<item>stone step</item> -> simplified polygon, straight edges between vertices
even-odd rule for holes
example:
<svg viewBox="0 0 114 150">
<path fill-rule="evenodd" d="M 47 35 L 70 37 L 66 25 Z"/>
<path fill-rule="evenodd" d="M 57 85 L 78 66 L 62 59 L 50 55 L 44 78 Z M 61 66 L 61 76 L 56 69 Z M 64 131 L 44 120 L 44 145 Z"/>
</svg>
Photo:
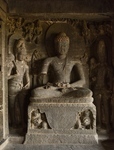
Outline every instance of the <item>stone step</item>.
<svg viewBox="0 0 114 150">
<path fill-rule="evenodd" d="M 12 144 L 11 143 L 7 144 L 7 146 L 2 150 L 104 150 L 104 149 L 100 144 L 92 145 L 32 145 L 26 144 L 28 145 L 16 144 Z"/>
</svg>

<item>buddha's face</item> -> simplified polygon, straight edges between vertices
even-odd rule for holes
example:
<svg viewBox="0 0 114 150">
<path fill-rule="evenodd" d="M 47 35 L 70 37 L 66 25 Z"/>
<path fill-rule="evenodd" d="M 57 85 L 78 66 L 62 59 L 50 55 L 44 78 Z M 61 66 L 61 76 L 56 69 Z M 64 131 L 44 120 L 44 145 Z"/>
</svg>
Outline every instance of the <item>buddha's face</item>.
<svg viewBox="0 0 114 150">
<path fill-rule="evenodd" d="M 55 39 L 55 48 L 58 55 L 66 55 L 68 53 L 69 47 L 69 37 L 65 34 L 67 33 L 62 32 L 64 33 L 59 33 Z"/>
<path fill-rule="evenodd" d="M 65 41 L 58 41 L 60 42 L 56 43 L 56 50 L 59 56 L 60 55 L 66 55 L 68 53 L 69 47 L 69 43 Z"/>
</svg>

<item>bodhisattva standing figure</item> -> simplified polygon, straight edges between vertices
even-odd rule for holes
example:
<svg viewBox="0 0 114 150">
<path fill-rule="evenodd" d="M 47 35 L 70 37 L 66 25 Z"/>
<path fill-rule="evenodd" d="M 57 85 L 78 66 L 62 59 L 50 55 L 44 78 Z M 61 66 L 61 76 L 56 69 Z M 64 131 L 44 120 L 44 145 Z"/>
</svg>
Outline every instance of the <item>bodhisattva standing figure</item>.
<svg viewBox="0 0 114 150">
<path fill-rule="evenodd" d="M 31 92 L 32 97 L 36 97 L 39 99 L 44 98 L 48 98 L 65 96 L 84 97 L 90 97 L 92 96 L 92 92 L 88 89 L 84 88 L 83 87 L 85 83 L 85 78 L 81 62 L 77 60 L 78 61 L 72 61 L 71 58 L 68 58 L 67 55 L 69 48 L 70 41 L 68 36 L 64 33 L 59 33 L 61 34 L 58 34 L 54 41 L 55 45 L 55 48 L 57 56 L 48 58 L 44 61 L 43 67 L 41 73 L 41 75 L 45 76 L 46 75 L 51 71 L 52 75 L 49 76 L 51 83 L 48 83 L 41 87 L 40 87 L 33 89 L 32 94 Z M 71 80 L 71 73 L 73 70 L 77 71 L 74 76 L 78 76 L 78 79 L 73 82 Z"/>
<path fill-rule="evenodd" d="M 8 69 L 8 96 L 9 108 L 10 120 L 10 124 L 12 127 L 16 127 L 16 117 L 15 106 L 17 98 L 18 100 L 19 105 L 21 122 L 22 126 L 24 126 L 25 125 L 24 120 L 24 101 L 26 90 L 29 89 L 30 85 L 29 70 L 28 66 L 27 65 L 24 60 L 25 54 L 26 54 L 24 50 L 20 51 L 20 47 L 19 49 L 19 51 L 17 47 L 14 47 L 17 49 L 16 55 L 16 59 L 14 59 L 14 61 L 12 56 L 11 64 Z M 17 45 L 18 47 L 18 42 Z M 23 50 L 23 47 L 22 48 Z"/>
<path fill-rule="evenodd" d="M 110 102 L 112 86 L 112 71 L 110 67 L 108 66 L 106 58 L 106 51 L 105 42 L 102 40 L 100 40 L 98 44 L 97 55 L 98 53 L 98 59 L 99 63 L 98 64 L 95 68 L 96 72 L 95 77 L 96 79 L 94 83 L 95 84 L 94 87 L 93 91 L 94 93 L 95 103 L 97 111 L 97 122 L 98 130 L 100 131 L 102 129 L 103 125 L 103 119 L 102 121 L 103 117 L 105 120 L 106 128 L 108 132 L 111 128 L 110 125 Z"/>
</svg>

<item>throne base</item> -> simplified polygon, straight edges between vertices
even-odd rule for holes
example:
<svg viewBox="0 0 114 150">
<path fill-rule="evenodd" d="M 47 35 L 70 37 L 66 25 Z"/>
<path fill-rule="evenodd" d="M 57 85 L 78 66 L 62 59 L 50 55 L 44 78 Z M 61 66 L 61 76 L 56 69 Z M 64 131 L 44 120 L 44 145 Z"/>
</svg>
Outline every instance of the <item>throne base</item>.
<svg viewBox="0 0 114 150">
<path fill-rule="evenodd" d="M 46 145 L 51 144 L 49 145 L 58 144 L 56 145 L 63 144 L 67 145 L 82 144 L 94 144 L 98 143 L 98 137 L 96 133 L 96 109 L 94 104 L 92 103 L 93 99 L 92 97 L 88 97 L 90 98 L 85 98 L 86 100 L 86 104 L 84 98 L 80 102 L 79 99 L 75 99 L 70 101 L 70 99 L 60 99 L 58 102 L 56 98 L 46 100 L 46 103 L 44 99 L 43 102 L 33 98 L 31 98 L 31 102 L 28 108 L 28 117 L 29 115 L 28 124 L 28 128 L 27 133 L 25 139 L 25 143 L 23 144 L 40 145 Z M 45 115 L 45 122 L 47 122 L 48 127 L 47 129 L 43 128 L 39 128 L 32 126 L 31 121 L 31 112 L 36 109 L 40 109 L 41 114 Z M 84 115 L 86 111 L 88 111 L 92 114 L 89 116 L 90 122 L 89 126 L 84 125 L 84 124 L 83 120 L 87 118 L 85 117 L 84 119 Z M 77 123 L 78 120 L 78 125 Z"/>
</svg>

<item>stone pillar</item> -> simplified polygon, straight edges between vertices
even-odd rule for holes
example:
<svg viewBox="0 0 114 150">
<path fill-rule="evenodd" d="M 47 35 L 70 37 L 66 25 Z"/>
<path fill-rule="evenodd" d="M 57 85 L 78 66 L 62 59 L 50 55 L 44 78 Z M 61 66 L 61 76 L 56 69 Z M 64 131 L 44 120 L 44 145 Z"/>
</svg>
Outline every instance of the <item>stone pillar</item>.
<svg viewBox="0 0 114 150">
<path fill-rule="evenodd" d="M 112 63 L 114 69 L 114 19 L 112 19 Z M 112 110 L 112 119 L 111 117 L 113 127 L 114 129 L 114 75 L 113 77 L 113 87 L 112 100 L 111 102 L 112 106 L 111 104 Z"/>
<path fill-rule="evenodd" d="M 2 49 L 0 48 L 0 141 L 2 140 L 3 134 L 3 107 L 2 94 L 2 71 L 1 73 L 2 60 L 1 55 L 2 57 Z M 2 30 L 1 21 L 0 23 L 0 46 L 1 48 L 2 44 L 1 42 L 2 40 Z"/>
<path fill-rule="evenodd" d="M 5 42 L 6 35 L 5 30 L 5 26 L 6 18 L 7 6 L 6 2 L 2 0 L 0 0 L 0 141 L 2 141 L 2 139 L 6 139 L 8 134 L 9 134 L 8 129 L 8 113 L 7 108 L 8 110 L 7 105 L 7 97 L 6 90 L 5 90 L 7 86 L 6 85 L 7 82 L 6 81 L 5 71 L 4 67 L 5 61 L 5 49 L 6 51 Z"/>
<path fill-rule="evenodd" d="M 114 68 L 114 19 L 112 19 L 112 62 Z"/>
<path fill-rule="evenodd" d="M 0 138 L 6 138 L 6 136 L 8 133 L 8 112 L 7 108 L 8 110 L 7 100 L 8 100 L 7 96 L 6 92 L 7 94 L 7 85 L 5 71 L 5 67 L 4 69 L 5 65 L 5 23 L 2 21 L 0 21 L 0 48 L 1 46 L 0 51 L 0 131 L 1 129 L 0 133 L 1 132 L 0 136 L 1 136 Z"/>
</svg>

